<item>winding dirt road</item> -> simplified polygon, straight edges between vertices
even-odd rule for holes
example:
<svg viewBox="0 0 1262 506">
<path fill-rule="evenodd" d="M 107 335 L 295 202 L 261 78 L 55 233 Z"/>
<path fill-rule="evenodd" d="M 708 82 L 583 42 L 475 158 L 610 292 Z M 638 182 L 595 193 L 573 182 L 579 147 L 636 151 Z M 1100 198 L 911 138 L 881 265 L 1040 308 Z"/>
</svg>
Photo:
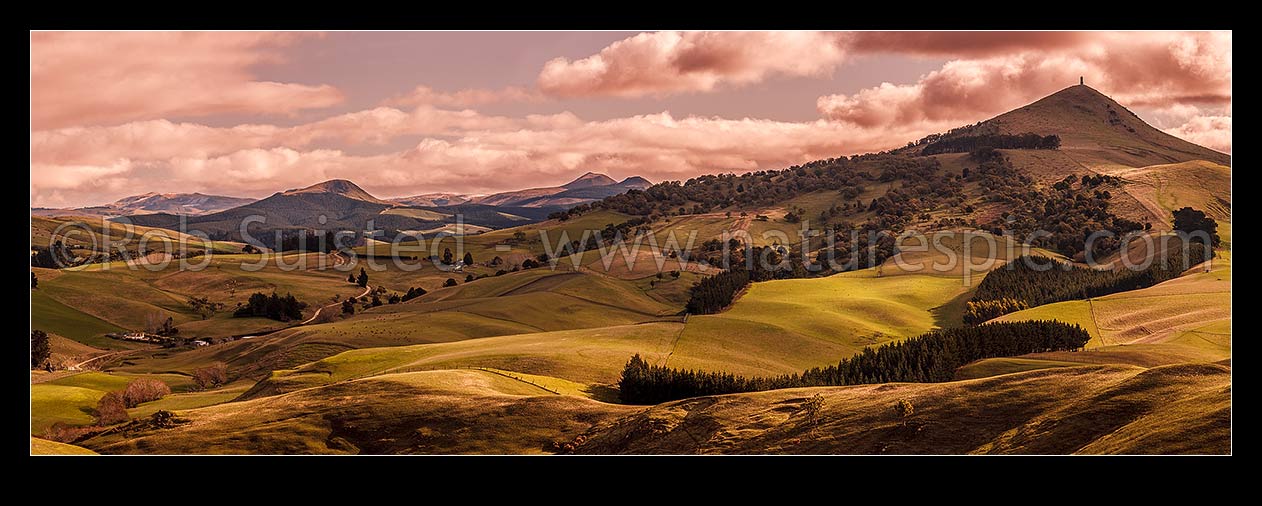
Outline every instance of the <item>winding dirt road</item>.
<svg viewBox="0 0 1262 506">
<path fill-rule="evenodd" d="M 335 306 L 340 306 L 343 302 L 335 302 L 330 304 L 317 308 L 316 312 L 311 317 L 295 326 L 308 324 L 318 318 L 323 309 Z M 369 294 L 372 290 L 371 285 L 365 285 L 365 291 L 356 297 L 357 298 L 363 297 Z"/>
<path fill-rule="evenodd" d="M 136 350 L 120 350 L 122 351 L 117 351 L 95 356 L 79 363 L 67 367 L 68 370 L 79 370 L 85 365 L 98 360 L 131 352 Z"/>
</svg>

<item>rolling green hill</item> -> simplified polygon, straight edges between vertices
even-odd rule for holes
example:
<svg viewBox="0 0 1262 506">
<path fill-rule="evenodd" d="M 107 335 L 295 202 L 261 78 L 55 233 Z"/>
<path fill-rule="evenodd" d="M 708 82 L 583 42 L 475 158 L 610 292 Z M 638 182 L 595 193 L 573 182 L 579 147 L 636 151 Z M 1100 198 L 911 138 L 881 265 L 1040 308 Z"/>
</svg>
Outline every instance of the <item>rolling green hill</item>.
<svg viewBox="0 0 1262 506">
<path fill-rule="evenodd" d="M 791 454 L 1226 454 L 1231 452 L 1230 368 L 1214 365 L 1176 365 L 1148 370 L 1115 366 L 1063 368 L 940 384 L 896 384 L 794 389 L 691 399 L 664 404 L 598 427 L 587 434 L 575 453 L 614 454 L 778 453 Z M 802 404 L 817 394 L 822 402 L 817 423 L 810 423 Z M 915 412 L 904 420 L 892 409 L 900 399 L 910 401 Z"/>
<path fill-rule="evenodd" d="M 264 215 L 278 228 L 341 226 L 376 219 L 378 226 L 438 233 L 459 212 L 473 217 L 457 249 L 454 237 L 399 252 L 405 257 L 471 253 L 471 266 L 406 268 L 389 260 L 385 242 L 366 240 L 352 254 L 239 254 L 239 243 L 207 242 L 200 246 L 215 253 L 202 270 L 150 269 L 120 261 L 61 270 L 35 269 L 41 284 L 31 293 L 32 326 L 54 334 L 56 351 L 69 358 L 126 349 L 90 365 L 104 371 L 32 373 L 32 435 L 40 436 L 55 423 L 90 425 L 97 399 L 139 376 L 163 379 L 175 393 L 128 411 L 138 422 L 76 443 L 99 453 L 803 453 L 915 454 L 928 453 L 1229 453 L 1231 449 L 1231 176 L 1228 156 L 1167 136 L 1091 88 L 1079 85 L 955 134 L 1059 134 L 1061 149 L 1003 149 L 1011 168 L 963 152 L 920 156 L 918 145 L 885 153 L 816 161 L 791 168 L 663 183 L 545 218 L 551 209 L 467 203 L 411 208 L 377 199 L 349 181 L 330 181 L 192 220 L 220 230 L 247 213 Z M 1027 200 L 1065 221 L 1046 224 L 1067 238 L 1116 215 L 1151 222 L 1156 234 L 1168 233 L 1170 212 L 1185 205 L 1204 210 L 1218 221 L 1224 245 L 1208 271 L 1199 267 L 1151 288 L 1035 307 L 1005 315 L 1000 320 L 1054 319 L 1083 326 L 1092 337 L 1086 351 L 1042 353 L 977 361 L 959 368 L 949 383 L 871 385 L 783 390 L 690 399 L 647 407 L 615 404 L 620 373 L 634 353 L 655 365 L 757 376 L 796 373 L 937 328 L 961 326 L 964 306 L 987 271 L 1023 253 L 996 225 Z M 754 282 L 717 314 L 684 315 L 691 286 L 718 268 L 640 250 L 628 266 L 617 253 L 610 268 L 594 249 L 559 259 L 558 267 L 526 268 L 558 242 L 613 228 L 695 239 L 686 257 L 713 255 L 703 242 L 745 232 L 753 245 L 793 245 L 802 219 L 839 234 L 865 226 L 920 233 L 947 251 L 926 251 L 907 236 L 898 241 L 899 252 L 875 267 L 830 275 Z M 230 316 L 254 292 L 274 292 L 308 303 L 304 319 L 326 304 L 329 311 L 309 324 Z M 104 333 L 142 329 L 170 316 L 183 337 L 215 338 L 213 346 L 165 348 L 108 340 Z M 364 290 L 345 278 L 370 264 L 368 286 L 386 289 L 382 299 L 420 287 L 427 294 L 342 315 L 340 302 Z M 570 197 L 591 200 L 607 182 L 509 195 L 526 205 Z M 217 363 L 226 364 L 231 384 L 202 392 L 191 389 L 193 370 Z M 1066 175 L 1121 177 L 1056 191 L 1050 189 Z M 32 241 L 45 240 L 64 221 L 32 217 Z M 205 297 L 225 308 L 205 319 L 189 306 L 189 297 Z M 157 429 L 143 420 L 161 409 L 177 413 L 175 426 Z M 893 407 L 902 399 L 915 406 L 912 416 L 896 417 Z M 1038 249 L 1029 253 L 1068 261 L 1073 255 Z M 813 423 L 805 403 L 819 400 Z M 1111 256 L 1152 254 L 1133 249 Z"/>
<path fill-rule="evenodd" d="M 559 443 L 572 443 L 575 453 L 795 453 L 808 454 L 1033 453 L 1230 453 L 1230 375 L 1227 366 L 1165 366 L 1150 370 L 1118 366 L 1071 367 L 942 384 L 896 384 L 797 389 L 690 399 L 647 408 L 615 405 L 553 392 L 522 380 L 484 370 L 449 370 L 386 374 L 268 397 L 179 412 L 185 422 L 171 429 L 143 429 L 126 437 L 115 434 L 89 439 L 80 444 L 101 453 L 554 453 Z M 810 423 L 801 405 L 817 393 L 822 401 L 817 423 Z M 904 421 L 892 409 L 898 400 L 908 400 L 916 411 Z"/>
<path fill-rule="evenodd" d="M 97 455 L 97 453 L 87 449 L 73 445 L 65 444 L 38 438 L 32 436 L 30 453 L 33 455 Z"/>
</svg>

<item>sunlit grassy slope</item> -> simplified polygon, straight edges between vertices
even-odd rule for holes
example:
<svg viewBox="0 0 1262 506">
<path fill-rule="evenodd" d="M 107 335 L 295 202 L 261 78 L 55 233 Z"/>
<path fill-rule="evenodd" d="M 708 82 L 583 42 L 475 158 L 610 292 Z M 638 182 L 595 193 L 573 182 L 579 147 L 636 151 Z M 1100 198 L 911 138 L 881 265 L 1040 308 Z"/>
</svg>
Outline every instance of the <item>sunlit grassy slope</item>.
<svg viewBox="0 0 1262 506">
<path fill-rule="evenodd" d="M 1230 379 L 1228 367 L 1179 365 L 1150 369 L 1121 366 L 1080 366 L 1019 373 L 975 380 L 933 384 L 893 384 L 783 390 L 691 399 L 646 408 L 609 404 L 570 395 L 560 395 L 513 377 L 482 370 L 447 370 L 384 374 L 273 396 L 178 412 L 183 423 L 174 429 L 145 430 L 126 436 L 108 435 L 83 441 L 84 446 L 102 453 L 541 453 L 583 434 L 578 453 L 847 453 L 872 454 L 969 453 L 1226 453 L 1230 451 Z M 823 399 L 817 423 L 810 422 L 801 406 L 816 393 Z M 915 414 L 903 420 L 892 409 L 898 400 L 911 401 Z"/>
<path fill-rule="evenodd" d="M 933 384 L 892 384 L 782 390 L 692 399 L 663 404 L 596 429 L 577 450 L 583 453 L 661 453 L 916 454 L 1100 454 L 1130 454 L 1229 453 L 1231 449 L 1231 369 L 1217 365 L 1178 365 L 1150 369 L 1119 366 L 1066 367 L 967 381 Z M 811 423 L 802 405 L 816 394 L 823 400 L 817 423 Z M 902 399 L 912 403 L 915 413 L 904 419 L 893 408 Z"/>
<path fill-rule="evenodd" d="M 781 280 L 756 283 L 728 310 L 720 314 L 691 317 L 667 364 L 675 367 L 694 368 L 706 363 L 722 362 L 728 364 L 723 370 L 746 373 L 777 374 L 834 363 L 859 351 L 863 348 L 919 334 L 936 327 L 958 325 L 959 313 L 955 307 L 971 288 L 958 278 L 916 274 L 878 277 L 874 268 L 821 278 Z"/>
<path fill-rule="evenodd" d="M 226 453 L 230 454 L 309 453 L 543 453 L 555 441 L 567 441 L 605 419 L 632 412 L 637 408 L 606 404 L 578 397 L 554 394 L 534 385 L 487 370 L 447 370 L 384 375 L 270 397 L 179 412 L 180 417 L 190 421 L 174 429 L 160 430 L 125 439 L 115 435 L 94 439 L 84 444 L 104 453 Z"/>
<path fill-rule="evenodd" d="M 46 440 L 40 438 L 32 437 L 30 452 L 33 455 L 97 455 L 97 453 L 87 449 L 78 446 Z"/>
</svg>

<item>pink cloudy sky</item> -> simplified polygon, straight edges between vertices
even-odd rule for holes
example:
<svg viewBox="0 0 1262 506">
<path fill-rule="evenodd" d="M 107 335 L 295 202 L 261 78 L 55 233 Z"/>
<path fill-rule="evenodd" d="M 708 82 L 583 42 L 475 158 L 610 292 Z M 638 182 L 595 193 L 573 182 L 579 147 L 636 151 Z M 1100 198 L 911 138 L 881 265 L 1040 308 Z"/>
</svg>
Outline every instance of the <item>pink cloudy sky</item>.
<svg viewBox="0 0 1262 506">
<path fill-rule="evenodd" d="M 60 207 L 98 204 L 143 192 L 195 192 L 256 197 L 333 178 L 350 179 L 382 198 L 440 191 L 482 193 L 563 183 L 589 170 L 620 178 L 638 174 L 658 182 L 708 173 L 777 168 L 816 159 L 892 148 L 930 133 L 985 119 L 1076 83 L 1078 75 L 1168 133 L 1226 152 L 1231 152 L 1231 32 L 1055 33 L 879 32 L 598 32 L 70 33 L 37 32 L 31 35 L 31 206 Z"/>
</svg>

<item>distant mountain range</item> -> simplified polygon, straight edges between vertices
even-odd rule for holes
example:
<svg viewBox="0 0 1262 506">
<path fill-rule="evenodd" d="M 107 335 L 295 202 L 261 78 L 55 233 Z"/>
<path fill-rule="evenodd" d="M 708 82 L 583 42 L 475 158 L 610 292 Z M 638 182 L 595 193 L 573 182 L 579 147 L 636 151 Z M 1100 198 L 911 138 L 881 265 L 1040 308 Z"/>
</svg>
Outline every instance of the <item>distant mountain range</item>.
<svg viewBox="0 0 1262 506">
<path fill-rule="evenodd" d="M 252 203 L 255 199 L 194 193 L 169 193 L 161 194 L 153 192 L 126 197 L 106 205 L 75 208 L 31 208 L 32 215 L 51 216 L 74 215 L 113 217 L 155 213 L 165 213 L 195 216 L 213 213 Z"/>
<path fill-rule="evenodd" d="M 240 219 L 252 215 L 268 216 L 268 228 L 320 228 L 337 223 L 360 222 L 356 227 L 362 227 L 366 219 L 374 218 L 377 226 L 404 229 L 427 226 L 450 221 L 455 213 L 479 217 L 477 225 L 496 228 L 544 219 L 552 211 L 598 200 L 634 189 L 643 189 L 652 185 L 646 179 L 636 176 L 617 181 L 604 174 L 589 172 L 562 186 L 529 189 L 486 195 L 474 195 L 451 193 L 429 193 L 385 200 L 376 198 L 349 180 L 331 180 L 307 187 L 280 192 L 261 200 L 196 193 L 149 193 L 126 197 L 110 204 L 77 208 L 31 208 L 32 216 L 78 216 L 131 217 L 136 224 L 170 228 L 179 223 L 179 215 L 190 217 L 186 222 L 208 232 L 223 231 L 239 226 Z M 316 221 L 322 214 L 327 221 L 322 224 Z M 392 208 L 404 208 L 393 212 L 384 212 Z"/>
<path fill-rule="evenodd" d="M 652 185 L 649 181 L 639 176 L 629 177 L 619 182 L 603 174 L 589 172 L 571 182 L 561 186 L 536 188 L 499 193 L 482 197 L 470 198 L 469 203 L 497 206 L 530 207 L 569 207 L 598 200 L 634 189 L 644 189 Z"/>
<path fill-rule="evenodd" d="M 629 177 L 619 182 L 604 174 L 589 172 L 562 186 L 533 188 L 485 195 L 456 194 L 452 193 L 429 193 L 412 196 L 388 199 L 392 202 L 405 205 L 433 207 L 466 204 L 475 204 L 500 207 L 568 207 L 596 201 L 611 196 L 623 193 L 631 189 L 644 189 L 652 185 L 650 181 L 638 176 Z"/>
<path fill-rule="evenodd" d="M 194 214 L 180 211 L 188 208 L 179 208 L 173 212 L 147 212 L 129 215 L 129 220 L 138 225 L 176 229 L 182 221 L 188 229 L 201 231 L 216 239 L 242 240 L 240 228 L 247 218 L 263 217 L 249 226 L 251 235 L 266 242 L 274 239 L 268 234 L 273 231 L 316 230 L 345 230 L 362 231 L 370 221 L 376 229 L 403 231 L 433 231 L 454 223 L 458 214 L 465 224 L 481 228 L 501 228 L 545 220 L 550 213 L 635 189 L 647 188 L 651 184 L 641 177 L 631 177 L 618 182 L 602 174 L 588 173 L 560 187 L 538 188 L 477 197 L 447 193 L 433 193 L 385 200 L 377 198 L 349 180 L 331 180 L 303 188 L 287 190 L 257 201 L 246 199 L 239 205 L 213 212 Z M 144 201 L 146 196 L 124 198 L 121 202 Z M 111 209 L 127 209 L 124 205 L 117 203 Z"/>
<path fill-rule="evenodd" d="M 423 207 L 454 205 L 468 203 L 473 197 L 465 194 L 445 193 L 426 193 L 418 195 L 407 197 L 392 198 L 388 200 L 397 204 L 411 206 L 425 206 Z"/>
</svg>

